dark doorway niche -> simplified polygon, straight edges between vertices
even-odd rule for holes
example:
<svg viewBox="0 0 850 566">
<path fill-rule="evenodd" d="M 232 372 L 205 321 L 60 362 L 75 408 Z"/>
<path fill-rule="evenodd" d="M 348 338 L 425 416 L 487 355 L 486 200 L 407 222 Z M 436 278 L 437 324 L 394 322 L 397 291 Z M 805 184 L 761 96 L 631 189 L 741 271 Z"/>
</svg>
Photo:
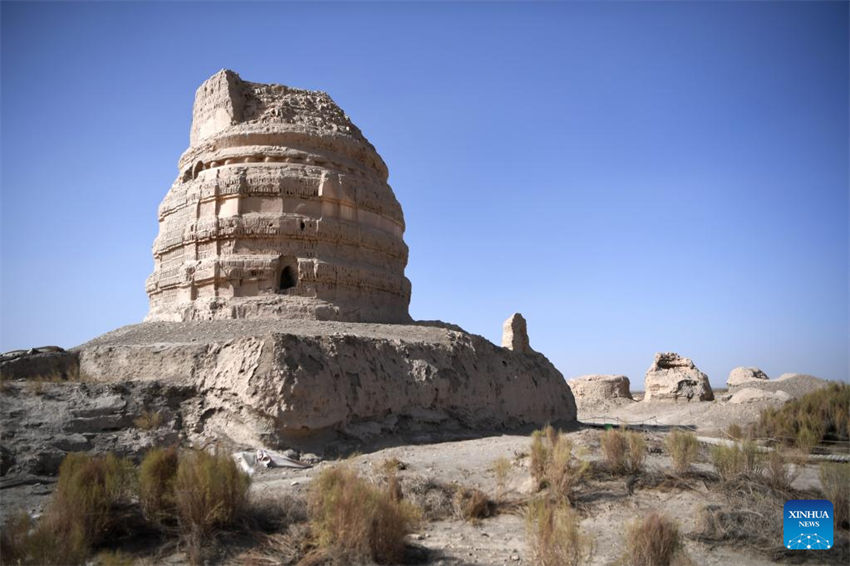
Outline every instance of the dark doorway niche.
<svg viewBox="0 0 850 566">
<path fill-rule="evenodd" d="M 288 289 L 293 288 L 297 285 L 297 276 L 292 266 L 285 266 L 281 272 L 279 283 L 279 290 L 284 291 Z"/>
</svg>

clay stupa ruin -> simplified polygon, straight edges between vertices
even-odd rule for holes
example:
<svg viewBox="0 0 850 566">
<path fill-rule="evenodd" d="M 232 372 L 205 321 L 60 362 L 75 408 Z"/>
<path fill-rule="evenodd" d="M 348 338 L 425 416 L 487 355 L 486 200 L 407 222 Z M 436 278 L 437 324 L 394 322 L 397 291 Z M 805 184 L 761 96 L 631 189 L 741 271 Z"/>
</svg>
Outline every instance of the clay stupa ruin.
<svg viewBox="0 0 850 566">
<path fill-rule="evenodd" d="M 178 176 L 159 208 L 159 233 L 154 244 L 155 267 L 146 284 L 151 306 L 146 322 L 117 329 L 74 349 L 79 371 L 91 380 L 113 382 L 152 381 L 193 391 L 179 406 L 182 433 L 191 439 L 222 438 L 247 446 L 293 446 L 331 433 L 358 438 L 403 432 L 496 429 L 574 422 L 577 409 L 569 387 L 557 368 L 529 345 L 524 319 L 517 313 L 506 322 L 505 348 L 444 322 L 412 322 L 408 313 L 411 286 L 404 274 L 407 258 L 402 210 L 387 182 L 388 170 L 375 149 L 327 94 L 282 86 L 251 83 L 225 69 L 204 82 L 196 93 L 189 148 L 180 159 Z"/>
<path fill-rule="evenodd" d="M 297 318 L 367 322 L 409 322 L 410 283 L 404 275 L 409 251 L 402 238 L 405 226 L 401 207 L 387 181 L 388 169 L 372 145 L 327 94 L 282 86 L 245 82 L 234 71 L 222 70 L 203 83 L 196 91 L 189 147 L 178 160 L 179 174 L 159 208 L 159 233 L 153 248 L 155 268 L 146 285 L 151 307 L 147 319 L 176 321 L 239 318 Z"/>
</svg>

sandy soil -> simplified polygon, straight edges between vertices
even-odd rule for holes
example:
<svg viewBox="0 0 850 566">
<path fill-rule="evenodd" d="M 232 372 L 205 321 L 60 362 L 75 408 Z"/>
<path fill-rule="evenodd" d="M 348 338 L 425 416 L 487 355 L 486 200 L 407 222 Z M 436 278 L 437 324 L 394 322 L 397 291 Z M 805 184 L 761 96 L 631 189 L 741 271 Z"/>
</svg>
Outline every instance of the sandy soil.
<svg viewBox="0 0 850 566">
<path fill-rule="evenodd" d="M 398 473 L 404 488 L 427 481 L 480 489 L 504 505 L 501 514 L 473 523 L 451 516 L 426 522 L 411 538 L 411 543 L 429 550 L 427 563 L 438 565 L 480 565 L 535 564 L 527 543 L 523 508 L 518 503 L 528 500 L 535 492 L 528 467 L 529 436 L 503 435 L 461 441 L 393 447 L 353 457 L 344 462 L 379 485 L 383 479 L 382 462 L 394 458 L 403 463 L 404 469 Z M 685 554 L 693 564 L 720 565 L 757 565 L 783 563 L 783 557 L 749 548 L 746 539 L 711 545 L 696 540 L 701 528 L 698 519 L 704 505 L 725 505 L 723 486 L 715 479 L 704 453 L 690 478 L 655 486 L 638 484 L 633 495 L 629 495 L 623 478 L 604 473 L 592 474 L 579 490 L 575 503 L 580 512 L 582 529 L 593 538 L 595 549 L 590 563 L 597 565 L 615 564 L 622 555 L 624 525 L 651 510 L 662 510 L 677 521 L 684 536 Z M 252 490 L 256 497 L 262 498 L 285 492 L 301 497 L 306 495 L 311 479 L 323 469 L 341 462 L 328 460 L 309 470 L 274 469 L 257 472 Z M 662 476 L 671 469 L 671 461 L 662 448 L 664 432 L 650 432 L 645 435 L 650 448 L 646 476 Z M 585 429 L 567 433 L 583 458 L 599 463 L 599 429 Z M 819 487 L 816 466 L 806 466 L 793 485 L 795 489 L 813 496 Z M 505 458 L 512 463 L 505 484 L 500 488 L 492 465 L 497 458 Z M 775 548 L 781 547 L 781 528 L 775 533 L 761 533 L 775 540 Z M 835 563 L 828 559 L 822 562 L 809 555 L 807 563 Z M 776 499 L 776 513 L 780 514 L 784 500 Z"/>
</svg>

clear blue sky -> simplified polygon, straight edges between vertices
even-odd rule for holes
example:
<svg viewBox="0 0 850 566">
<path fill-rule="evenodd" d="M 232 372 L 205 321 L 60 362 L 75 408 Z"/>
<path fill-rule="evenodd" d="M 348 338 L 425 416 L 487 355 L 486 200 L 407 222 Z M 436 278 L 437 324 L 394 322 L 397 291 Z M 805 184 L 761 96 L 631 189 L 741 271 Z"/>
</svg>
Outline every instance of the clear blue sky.
<svg viewBox="0 0 850 566">
<path fill-rule="evenodd" d="M 143 280 L 151 271 L 157 206 L 177 174 L 176 160 L 187 145 L 194 90 L 220 68 L 233 68 L 246 80 L 325 90 L 341 105 L 381 153 L 406 216 L 413 317 L 448 320 L 499 342 L 502 321 L 515 310 L 527 316 L 531 340 L 568 378 L 587 373 L 625 373 L 638 390 L 655 352 L 672 350 L 691 357 L 717 386 L 736 365 L 758 365 L 772 377 L 790 371 L 848 380 L 848 3 L 310 3 L 2 3 L 2 256 L 0 350 L 55 343 L 69 348 L 116 327 L 141 321 L 148 309 Z"/>
</svg>

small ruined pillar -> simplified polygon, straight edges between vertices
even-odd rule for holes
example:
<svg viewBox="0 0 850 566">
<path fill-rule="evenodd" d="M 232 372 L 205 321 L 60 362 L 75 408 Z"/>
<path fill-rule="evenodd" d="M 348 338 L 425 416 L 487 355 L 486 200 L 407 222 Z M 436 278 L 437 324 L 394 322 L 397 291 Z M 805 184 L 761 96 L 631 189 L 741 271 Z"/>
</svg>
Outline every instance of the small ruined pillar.
<svg viewBox="0 0 850 566">
<path fill-rule="evenodd" d="M 519 313 L 514 313 L 503 323 L 502 347 L 507 348 L 514 351 L 523 353 L 532 351 L 529 344 L 529 340 L 527 332 L 527 323 L 523 316 Z"/>
</svg>

